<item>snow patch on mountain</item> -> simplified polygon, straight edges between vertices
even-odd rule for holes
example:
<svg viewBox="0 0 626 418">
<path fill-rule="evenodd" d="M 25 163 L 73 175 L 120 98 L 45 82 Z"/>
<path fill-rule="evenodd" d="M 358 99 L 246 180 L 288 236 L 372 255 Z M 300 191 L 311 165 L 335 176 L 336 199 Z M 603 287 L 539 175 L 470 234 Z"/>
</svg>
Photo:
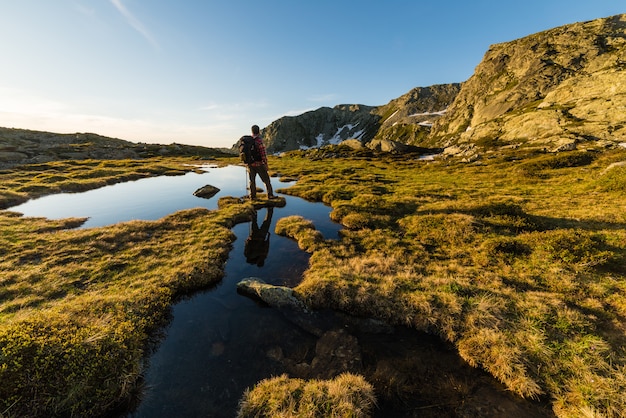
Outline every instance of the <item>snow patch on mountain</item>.
<svg viewBox="0 0 626 418">
<path fill-rule="evenodd" d="M 355 131 L 354 129 L 358 126 L 358 122 L 357 124 L 347 124 L 337 129 L 334 135 L 328 139 L 325 139 L 323 133 L 318 134 L 315 138 L 316 144 L 310 147 L 308 146 L 300 145 L 299 149 L 304 150 L 312 148 L 319 148 L 325 145 L 337 145 L 344 140 L 349 139 L 356 139 L 361 140 L 365 130 L 361 130 Z"/>
</svg>

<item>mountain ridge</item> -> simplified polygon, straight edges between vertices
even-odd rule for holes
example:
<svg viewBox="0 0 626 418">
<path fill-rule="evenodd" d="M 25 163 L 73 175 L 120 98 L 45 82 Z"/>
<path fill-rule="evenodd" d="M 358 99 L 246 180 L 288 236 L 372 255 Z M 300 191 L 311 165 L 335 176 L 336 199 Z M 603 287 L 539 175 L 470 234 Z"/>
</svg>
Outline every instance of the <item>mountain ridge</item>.
<svg viewBox="0 0 626 418">
<path fill-rule="evenodd" d="M 168 145 L 137 143 L 116 138 L 107 137 L 93 133 L 83 133 L 63 134 L 32 130 L 0 127 L 0 169 L 8 168 L 23 164 L 35 164 L 58 160 L 111 159 L 134 159 L 161 156 L 196 156 L 200 158 L 210 158 L 221 155 L 226 155 L 228 150 L 173 143 Z"/>
<path fill-rule="evenodd" d="M 316 109 L 296 116 L 283 116 L 261 130 L 268 150 L 273 153 L 333 145 L 351 138 L 364 146 L 385 142 L 390 151 L 406 149 L 397 144 L 423 148 L 445 149 L 446 156 L 461 156 L 475 162 L 486 152 L 523 147 L 555 152 L 583 148 L 610 148 L 626 142 L 626 13 L 604 18 L 564 25 L 507 42 L 491 45 L 469 79 L 461 83 L 451 83 L 415 88 L 384 105 L 344 104 Z M 176 144 L 158 145 L 139 144 L 93 134 L 60 134 L 5 128 L 0 128 L 0 167 L 24 163 L 34 163 L 59 158 L 132 158 L 149 155 L 179 155 L 185 153 L 206 154 L 206 148 Z M 221 148 L 218 152 L 235 152 L 236 144 L 229 151 Z"/>
<path fill-rule="evenodd" d="M 533 146 L 555 151 L 574 148 L 581 143 L 605 146 L 626 139 L 626 128 L 623 122 L 626 103 L 626 14 L 566 25 L 507 42 L 491 46 L 471 77 L 466 82 L 445 115 L 434 123 L 430 138 L 442 146 L 489 143 L 493 146 Z"/>
<path fill-rule="evenodd" d="M 482 152 L 500 147 L 533 147 L 548 151 L 574 150 L 579 145 L 604 148 L 626 141 L 626 127 L 623 115 L 626 108 L 626 28 L 626 13 L 615 16 L 570 24 L 529 35 L 512 41 L 491 45 L 469 79 L 464 82 L 416 88 L 382 106 L 368 107 L 370 118 L 365 130 L 355 137 L 365 145 L 375 139 L 425 147 L 448 148 L 448 154 L 476 157 Z M 330 130 L 319 130 L 320 122 L 314 116 L 322 116 L 327 123 L 335 116 L 319 109 L 302 115 L 281 118 L 262 130 L 269 150 L 276 152 L 311 146 L 314 137 L 329 138 L 342 126 L 329 124 Z M 343 105 L 340 120 L 346 125 L 351 123 Z M 355 115 L 354 120 L 363 121 L 363 115 Z M 341 139 L 350 139 L 347 130 Z M 298 125 L 297 132 L 290 129 Z"/>
</svg>

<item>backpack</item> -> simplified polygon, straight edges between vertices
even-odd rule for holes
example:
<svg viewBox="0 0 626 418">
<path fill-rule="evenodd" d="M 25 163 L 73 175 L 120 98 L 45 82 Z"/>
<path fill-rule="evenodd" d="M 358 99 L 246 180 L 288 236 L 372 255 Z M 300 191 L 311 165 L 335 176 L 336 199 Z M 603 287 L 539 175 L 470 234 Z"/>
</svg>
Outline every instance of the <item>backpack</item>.
<svg viewBox="0 0 626 418">
<path fill-rule="evenodd" d="M 242 162 L 248 165 L 252 163 L 257 161 L 261 161 L 261 156 L 259 151 L 256 145 L 256 141 L 253 137 L 249 135 L 245 135 L 240 138 L 239 145 L 239 151 L 240 157 Z"/>
</svg>

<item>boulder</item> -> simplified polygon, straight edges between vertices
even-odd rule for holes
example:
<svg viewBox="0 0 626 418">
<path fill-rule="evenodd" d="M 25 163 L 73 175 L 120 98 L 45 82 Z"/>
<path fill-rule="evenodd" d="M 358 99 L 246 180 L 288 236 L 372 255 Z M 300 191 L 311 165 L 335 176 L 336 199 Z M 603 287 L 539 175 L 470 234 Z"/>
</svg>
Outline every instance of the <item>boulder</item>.
<svg viewBox="0 0 626 418">
<path fill-rule="evenodd" d="M 417 148 L 398 142 L 390 140 L 382 139 L 384 140 L 374 140 L 368 143 L 367 147 L 375 151 L 385 152 L 392 153 L 404 153 L 418 150 Z"/>
<path fill-rule="evenodd" d="M 364 148 L 364 147 L 361 141 L 357 139 L 348 139 L 341 142 L 340 145 L 344 145 L 356 150 L 360 150 Z"/>
<path fill-rule="evenodd" d="M 209 199 L 219 192 L 221 190 L 220 189 L 214 186 L 210 185 L 206 185 L 196 190 L 193 194 L 198 197 L 203 198 Z"/>
<path fill-rule="evenodd" d="M 561 140 L 556 140 L 554 143 L 554 147 L 552 151 L 553 152 L 558 152 L 571 151 L 576 150 L 576 142 L 578 142 L 574 139 L 559 139 Z"/>
<path fill-rule="evenodd" d="M 269 284 L 258 278 L 248 278 L 241 281 L 237 284 L 237 290 L 242 293 L 262 301 L 272 307 L 279 308 L 286 308 L 295 309 L 299 311 L 308 311 L 305 305 L 300 299 L 296 298 L 292 289 L 284 286 L 277 286 Z"/>
<path fill-rule="evenodd" d="M 473 160 L 478 159 L 477 150 L 474 144 L 469 144 L 465 144 L 453 145 L 445 148 L 442 153 L 444 157 L 460 157 L 469 160 Z"/>
</svg>

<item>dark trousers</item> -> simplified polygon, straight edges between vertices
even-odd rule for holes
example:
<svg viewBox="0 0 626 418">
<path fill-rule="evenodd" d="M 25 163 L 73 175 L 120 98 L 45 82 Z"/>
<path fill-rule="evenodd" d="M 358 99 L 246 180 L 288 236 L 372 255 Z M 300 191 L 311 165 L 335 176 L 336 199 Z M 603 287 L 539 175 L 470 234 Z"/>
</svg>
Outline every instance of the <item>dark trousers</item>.
<svg viewBox="0 0 626 418">
<path fill-rule="evenodd" d="M 250 198 L 256 198 L 256 175 L 258 174 L 261 179 L 266 186 L 267 192 L 268 197 L 273 195 L 273 191 L 269 175 L 265 166 L 248 166 L 248 171 L 250 182 Z"/>
</svg>

